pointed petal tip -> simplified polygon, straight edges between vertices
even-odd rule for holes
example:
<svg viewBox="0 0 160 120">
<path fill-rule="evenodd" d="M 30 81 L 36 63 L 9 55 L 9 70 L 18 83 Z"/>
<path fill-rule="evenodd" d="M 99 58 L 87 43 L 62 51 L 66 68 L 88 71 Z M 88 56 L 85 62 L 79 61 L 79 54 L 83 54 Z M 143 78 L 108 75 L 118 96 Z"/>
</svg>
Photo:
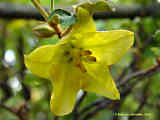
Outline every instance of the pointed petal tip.
<svg viewBox="0 0 160 120">
<path fill-rule="evenodd" d="M 119 30 L 117 31 L 122 31 L 128 35 L 130 36 L 134 36 L 134 32 L 127 30 Z"/>
<path fill-rule="evenodd" d="M 28 57 L 30 56 L 25 54 L 24 57 L 24 61 L 26 65 L 26 63 L 30 58 Z"/>
<path fill-rule="evenodd" d="M 135 32 L 128 31 L 129 35 L 132 35 L 133 37 L 134 33 Z"/>
<path fill-rule="evenodd" d="M 120 100 L 120 94 L 118 90 L 116 90 L 114 95 L 112 99 L 115 100 Z"/>
<path fill-rule="evenodd" d="M 126 30 L 124 30 L 125 32 L 125 34 L 124 34 L 127 39 L 128 37 L 129 42 L 130 41 L 128 45 L 128 50 L 134 43 L 134 32 Z"/>
<path fill-rule="evenodd" d="M 27 65 L 27 63 L 28 55 L 24 55 L 24 63 L 26 67 Z"/>
<path fill-rule="evenodd" d="M 51 105 L 53 104 L 50 104 L 51 111 L 54 115 L 59 116 L 63 116 L 68 114 L 72 112 L 72 109 L 68 110 L 67 108 L 67 110 L 63 109 L 64 110 L 56 108 Z"/>
<path fill-rule="evenodd" d="M 28 55 L 24 55 L 24 58 L 28 57 L 26 56 Z"/>
<path fill-rule="evenodd" d="M 106 95 L 105 97 L 106 97 L 112 100 L 120 100 L 120 94 L 117 88 L 114 88 L 113 92 L 112 90 L 112 95 L 110 96 Z"/>
<path fill-rule="evenodd" d="M 131 39 L 131 45 L 130 48 L 134 43 L 134 32 L 129 32 L 129 35 Z"/>
<path fill-rule="evenodd" d="M 65 112 L 61 112 L 50 110 L 52 111 L 54 115 L 59 116 L 64 116 L 72 112 L 72 111 L 67 112 L 69 111 Z"/>
<path fill-rule="evenodd" d="M 25 61 L 28 57 L 28 55 L 24 55 L 24 59 Z"/>
<path fill-rule="evenodd" d="M 27 68 L 28 68 L 29 64 L 29 61 L 30 59 L 28 55 L 24 55 L 24 63 Z"/>
<path fill-rule="evenodd" d="M 119 30 L 117 31 L 122 31 L 130 36 L 134 36 L 134 32 L 127 30 Z"/>
<path fill-rule="evenodd" d="M 115 99 L 118 100 L 120 100 L 120 95 L 119 91 L 116 95 Z"/>
</svg>

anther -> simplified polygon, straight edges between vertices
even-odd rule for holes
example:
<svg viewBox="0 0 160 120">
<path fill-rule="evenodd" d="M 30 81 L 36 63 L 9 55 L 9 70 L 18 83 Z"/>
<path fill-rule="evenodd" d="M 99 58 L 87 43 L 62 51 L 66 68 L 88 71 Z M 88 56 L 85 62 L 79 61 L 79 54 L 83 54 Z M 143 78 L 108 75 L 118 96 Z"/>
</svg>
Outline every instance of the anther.
<svg viewBox="0 0 160 120">
<path fill-rule="evenodd" d="M 75 48 L 75 46 L 71 44 L 71 48 Z"/>
<path fill-rule="evenodd" d="M 68 62 L 72 62 L 73 61 L 73 57 L 69 58 Z"/>
<path fill-rule="evenodd" d="M 96 62 L 96 60 L 97 62 L 96 57 L 92 56 L 87 56 L 87 60 L 89 61 Z"/>
<path fill-rule="evenodd" d="M 84 73 L 87 72 L 87 71 L 84 66 L 80 61 L 75 61 L 76 68 L 77 66 L 80 70 L 80 71 Z"/>
<path fill-rule="evenodd" d="M 86 73 L 84 72 L 88 72 L 87 71 L 84 66 L 85 65 L 80 65 L 80 67 L 79 67 L 81 72 Z"/>
<path fill-rule="evenodd" d="M 68 51 L 67 51 L 63 54 L 68 55 L 71 53 Z"/>
<path fill-rule="evenodd" d="M 91 55 L 92 53 L 92 52 L 88 50 L 83 50 L 85 51 L 82 51 L 80 55 L 82 56 Z"/>
</svg>

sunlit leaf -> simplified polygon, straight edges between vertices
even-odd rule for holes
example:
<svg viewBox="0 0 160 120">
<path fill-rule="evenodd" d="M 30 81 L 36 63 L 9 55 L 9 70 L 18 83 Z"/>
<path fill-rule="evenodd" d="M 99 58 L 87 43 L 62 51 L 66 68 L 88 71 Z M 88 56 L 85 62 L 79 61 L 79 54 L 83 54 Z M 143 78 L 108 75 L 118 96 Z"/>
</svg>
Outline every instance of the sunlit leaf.
<svg viewBox="0 0 160 120">
<path fill-rule="evenodd" d="M 58 9 L 54 10 L 49 16 L 48 19 L 49 23 L 50 21 L 54 21 L 54 20 L 57 22 L 59 22 L 61 24 L 70 25 L 75 23 L 76 22 L 76 18 L 75 15 L 70 14 L 68 11 L 60 9 Z M 56 20 L 54 19 L 58 19 L 59 20 Z M 56 17 L 57 15 L 58 17 L 59 18 Z"/>
</svg>

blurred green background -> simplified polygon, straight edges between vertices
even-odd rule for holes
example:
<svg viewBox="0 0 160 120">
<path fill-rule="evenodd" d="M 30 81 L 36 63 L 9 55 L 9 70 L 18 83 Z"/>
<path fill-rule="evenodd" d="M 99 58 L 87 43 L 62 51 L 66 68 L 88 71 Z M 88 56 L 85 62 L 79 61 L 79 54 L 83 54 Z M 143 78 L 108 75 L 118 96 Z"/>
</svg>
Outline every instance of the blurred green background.
<svg viewBox="0 0 160 120">
<path fill-rule="evenodd" d="M 101 96 L 96 95 L 92 93 L 87 93 L 78 110 L 78 117 L 75 119 L 75 114 L 72 113 L 63 117 L 56 118 L 50 111 L 49 102 L 52 89 L 50 81 L 45 79 L 40 78 L 34 75 L 28 70 L 25 68 L 23 60 L 24 60 L 23 55 L 31 52 L 31 51 L 39 46 L 49 44 L 54 44 L 59 37 L 55 37 L 46 39 L 39 39 L 33 35 L 32 28 L 37 24 L 37 20 L 25 19 L 10 19 L 0 18 L 0 120 L 39 120 L 51 120 L 56 119 L 63 120 L 88 120 L 86 119 L 95 120 L 160 120 L 160 73 L 151 70 L 152 69 L 158 69 L 156 60 L 160 57 L 160 17 L 149 16 L 145 17 L 136 16 L 133 18 L 113 18 L 94 20 L 99 31 L 105 30 L 126 29 L 135 32 L 135 43 L 132 49 L 124 56 L 121 59 L 118 63 L 112 66 L 112 74 L 117 83 L 117 84 L 124 79 L 129 76 L 147 69 L 150 69 L 152 74 L 148 73 L 137 75 L 136 77 L 132 77 L 123 87 L 119 87 L 122 93 L 122 101 L 113 101 L 106 105 L 106 100 Z M 134 6 L 138 4 L 142 5 L 155 4 L 159 4 L 160 0 L 113 0 L 116 6 L 129 5 Z M 55 4 L 56 8 L 65 7 L 70 7 L 75 4 L 82 2 L 83 0 L 55 0 Z M 25 5 L 33 5 L 30 0 L 0 0 L 0 4 L 6 2 L 10 4 Z M 145 114 L 136 118 L 129 117 L 129 115 L 121 116 L 116 117 L 115 113 L 135 114 L 135 112 Z M 81 114 L 81 112 L 85 107 L 93 103 L 97 100 L 104 100 L 98 104 L 94 105 L 89 109 Z M 40 0 L 41 4 L 45 6 L 49 6 L 50 0 Z M 102 106 L 104 107 L 94 113 L 93 110 L 97 109 Z M 131 87 L 129 92 L 125 95 L 125 90 L 129 88 Z M 90 113 L 93 113 L 92 117 L 86 118 Z M 80 91 L 79 96 L 84 92 Z"/>
</svg>

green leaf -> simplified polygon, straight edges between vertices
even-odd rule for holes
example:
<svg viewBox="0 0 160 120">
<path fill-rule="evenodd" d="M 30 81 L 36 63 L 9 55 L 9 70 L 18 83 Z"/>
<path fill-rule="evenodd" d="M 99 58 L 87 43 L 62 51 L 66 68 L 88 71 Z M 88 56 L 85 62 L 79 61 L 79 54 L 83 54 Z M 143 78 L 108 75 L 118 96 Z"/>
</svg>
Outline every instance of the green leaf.
<svg viewBox="0 0 160 120">
<path fill-rule="evenodd" d="M 159 57 L 160 55 L 160 48 L 156 47 L 152 47 L 151 49 L 154 54 Z"/>
<path fill-rule="evenodd" d="M 160 41 L 160 30 L 157 30 L 154 36 L 154 38 L 158 41 Z"/>
<path fill-rule="evenodd" d="M 86 9 L 90 12 L 92 13 L 96 11 L 114 11 L 115 9 L 115 5 L 113 4 L 114 3 L 109 0 L 90 0 L 89 2 L 85 2 L 77 6 L 77 7 L 81 7 Z"/>
<path fill-rule="evenodd" d="M 59 22 L 57 23 L 68 25 L 74 24 L 76 21 L 76 16 L 69 13 L 68 11 L 60 9 L 57 9 L 55 10 L 50 14 L 48 18 L 48 22 L 52 21 L 56 21 L 56 23 Z"/>
</svg>

